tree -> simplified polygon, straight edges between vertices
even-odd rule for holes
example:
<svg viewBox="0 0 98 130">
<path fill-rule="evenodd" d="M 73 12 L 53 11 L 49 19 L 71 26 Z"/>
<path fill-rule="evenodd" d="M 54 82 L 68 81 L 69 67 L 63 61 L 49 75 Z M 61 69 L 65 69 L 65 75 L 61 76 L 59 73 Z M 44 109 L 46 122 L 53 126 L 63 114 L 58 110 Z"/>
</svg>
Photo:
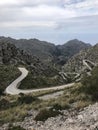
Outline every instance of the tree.
<svg viewBox="0 0 98 130">
<path fill-rule="evenodd" d="M 88 76 L 87 74 L 83 77 L 82 81 L 83 89 L 84 92 L 91 95 L 93 100 L 98 100 L 98 66 L 94 68 L 91 73 L 91 76 Z"/>
</svg>

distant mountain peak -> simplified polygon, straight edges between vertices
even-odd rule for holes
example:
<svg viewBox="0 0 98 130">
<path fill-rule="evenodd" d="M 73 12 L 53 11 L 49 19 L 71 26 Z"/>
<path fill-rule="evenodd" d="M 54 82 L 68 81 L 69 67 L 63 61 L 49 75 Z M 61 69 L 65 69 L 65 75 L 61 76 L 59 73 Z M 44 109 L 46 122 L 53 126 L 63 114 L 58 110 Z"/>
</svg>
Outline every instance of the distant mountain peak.
<svg viewBox="0 0 98 130">
<path fill-rule="evenodd" d="M 71 45 L 72 43 L 75 44 L 75 43 L 78 44 L 82 44 L 80 43 L 87 44 L 89 43 L 86 43 L 78 39 L 73 39 L 68 41 L 64 44 L 70 43 Z"/>
<path fill-rule="evenodd" d="M 57 45 L 57 46 L 54 44 L 44 41 L 40 41 L 40 40 L 35 38 L 31 39 L 18 39 L 18 40 L 8 37 L 0 37 L 0 41 L 3 42 L 3 41 L 8 42 L 13 44 L 20 49 L 23 50 L 29 54 L 33 56 L 35 56 L 39 58 L 42 62 L 48 63 L 53 62 L 55 64 L 65 64 L 68 60 L 70 58 L 74 55 L 80 52 L 80 51 L 84 49 L 87 49 L 92 46 L 89 44 L 87 44 L 77 39 L 73 39 L 69 41 L 62 45 Z"/>
<path fill-rule="evenodd" d="M 76 42 L 81 40 L 78 39 L 73 39 L 68 41 L 76 41 Z"/>
</svg>

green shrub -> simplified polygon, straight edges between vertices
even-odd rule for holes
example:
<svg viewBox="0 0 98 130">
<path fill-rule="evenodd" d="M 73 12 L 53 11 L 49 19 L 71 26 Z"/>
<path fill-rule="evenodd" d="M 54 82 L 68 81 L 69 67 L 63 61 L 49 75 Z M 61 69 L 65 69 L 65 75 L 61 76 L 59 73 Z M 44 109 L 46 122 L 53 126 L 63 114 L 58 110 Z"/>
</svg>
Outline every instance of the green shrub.
<svg viewBox="0 0 98 130">
<path fill-rule="evenodd" d="M 53 105 L 51 109 L 60 110 L 69 109 L 70 108 L 69 104 L 65 104 L 67 103 L 61 105 L 61 104 L 56 103 L 56 104 Z"/>
<path fill-rule="evenodd" d="M 39 100 L 37 99 L 39 98 L 28 95 L 25 95 L 21 94 L 20 97 L 19 96 L 17 102 L 21 104 L 26 103 L 24 104 L 29 104 L 33 102 Z"/>
<path fill-rule="evenodd" d="M 53 109 L 58 110 L 62 110 L 62 106 L 59 104 L 57 103 L 53 105 L 52 108 Z"/>
<path fill-rule="evenodd" d="M 55 110 L 49 109 L 44 109 L 40 111 L 35 118 L 36 121 L 44 121 L 48 119 L 50 117 L 54 117 L 62 113 L 60 113 L 60 112 Z"/>
<path fill-rule="evenodd" d="M 7 130 L 25 130 L 25 129 L 19 126 L 14 126 L 12 127 L 11 127 Z"/>
<path fill-rule="evenodd" d="M 2 92 L 4 92 L 4 88 L 0 88 L 0 95 L 1 95 L 5 94 Z"/>
<path fill-rule="evenodd" d="M 8 109 L 10 106 L 10 102 L 9 101 L 5 99 L 1 99 L 0 102 L 0 110 Z"/>
<path fill-rule="evenodd" d="M 64 82 L 61 77 L 62 76 L 56 75 L 52 77 L 45 76 L 41 75 L 34 76 L 33 74 L 29 72 L 28 76 L 22 81 L 19 87 L 21 89 L 36 89 L 34 88 L 38 89 L 36 88 L 42 88 L 55 86 L 63 84 Z"/>
<path fill-rule="evenodd" d="M 91 76 L 85 75 L 82 80 L 82 90 L 87 94 L 93 95 L 92 96 L 92 100 L 98 100 L 98 67 L 96 67 L 96 69 L 95 67 L 91 73 Z"/>
<path fill-rule="evenodd" d="M 0 65 L 0 95 L 2 95 L 7 86 L 18 77 L 21 73 L 16 66 L 13 66 L 9 65 L 11 66 L 7 65 L 9 66 L 4 65 Z"/>
</svg>

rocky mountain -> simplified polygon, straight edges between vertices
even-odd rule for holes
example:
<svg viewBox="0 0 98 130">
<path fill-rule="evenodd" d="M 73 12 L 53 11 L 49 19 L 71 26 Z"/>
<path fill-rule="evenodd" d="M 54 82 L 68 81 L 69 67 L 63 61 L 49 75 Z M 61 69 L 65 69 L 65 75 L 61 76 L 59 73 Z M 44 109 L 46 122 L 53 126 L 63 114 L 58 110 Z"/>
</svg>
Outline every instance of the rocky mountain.
<svg viewBox="0 0 98 130">
<path fill-rule="evenodd" d="M 0 63 L 6 65 L 22 65 L 29 66 L 33 68 L 35 67 L 35 70 L 37 67 L 37 69 L 41 68 L 40 69 L 43 67 L 41 66 L 46 67 L 43 65 L 42 64 L 37 57 L 32 56 L 28 54 L 24 51 L 20 50 L 14 45 L 9 42 L 0 42 Z"/>
<path fill-rule="evenodd" d="M 82 50 L 85 50 L 91 47 L 91 45 L 83 42 L 76 39 L 72 39 L 74 40 L 71 40 L 66 43 L 62 45 L 58 45 L 57 47 L 60 53 L 59 58 L 59 59 L 63 59 L 61 60 L 62 62 L 62 64 L 67 62 L 71 57 L 78 53 Z"/>
<path fill-rule="evenodd" d="M 7 37 L 9 38 L 4 37 L 0 37 L 0 41 L 3 42 L 9 42 L 15 45 L 20 49 L 25 51 L 31 55 L 34 56 L 38 57 L 43 63 L 48 63 L 48 64 L 52 62 L 52 63 L 61 65 L 65 64 L 68 60 L 70 58 L 74 55 L 78 53 L 79 53 L 80 50 L 86 49 L 92 46 L 89 44 L 87 44 L 83 42 L 76 39 L 69 41 L 63 45 L 57 45 L 57 46 L 51 43 L 45 42 L 46 41 L 41 41 L 37 39 L 32 39 L 26 40 L 28 39 L 22 39 L 18 40 L 14 39 Z"/>
<path fill-rule="evenodd" d="M 27 88 L 38 87 L 51 86 L 55 85 L 62 84 L 64 83 L 63 79 L 59 77 L 59 73 L 57 72 L 59 72 L 55 66 L 42 63 L 36 56 L 32 56 L 24 51 L 19 49 L 13 44 L 8 41 L 9 42 L 5 41 L 0 41 L 0 68 L 2 71 L 0 74 L 0 76 L 4 77 L 5 73 L 9 73 L 9 71 L 5 72 L 5 68 L 9 67 L 9 68 L 13 70 L 14 70 L 13 68 L 20 66 L 24 66 L 29 70 L 29 74 L 27 78 L 23 81 L 23 86 L 21 87 L 22 89 Z M 15 71 L 16 74 L 19 72 L 16 72 L 17 71 L 19 70 L 18 69 L 15 69 Z M 12 79 L 8 82 L 11 82 L 13 78 L 13 75 L 12 77 L 11 75 Z M 5 79 L 2 79 L 3 82 L 5 82 Z M 6 76 L 6 80 L 8 79 Z M 8 66 L 12 66 L 10 67 Z M 4 73 L 3 71 L 4 69 Z"/>
<path fill-rule="evenodd" d="M 23 50 L 18 49 L 16 46 L 8 41 L 3 41 L 5 42 L 0 41 L 0 64 L 11 65 L 9 64 L 14 65 L 24 65 L 35 70 L 36 72 L 36 73 L 40 74 L 41 72 L 41 75 L 47 73 L 48 76 L 48 70 L 52 70 L 50 69 L 53 67 L 50 67 L 50 66 L 43 63 L 38 59 L 40 58 L 36 58 L 38 57 L 32 55 L 32 56 Z M 50 75 L 50 71 L 49 72 Z"/>
<path fill-rule="evenodd" d="M 19 63 L 22 64 L 31 64 L 32 63 L 33 57 L 31 59 L 31 56 L 27 54 L 23 51 L 21 51 L 15 47 L 16 46 L 8 42 L 0 42 L 0 63 L 3 64 L 11 64 L 15 65 Z"/>
<path fill-rule="evenodd" d="M 21 94 L 14 97 L 7 95 L 1 96 L 2 93 L 9 84 L 20 75 L 20 73 L 17 67 L 21 65 L 26 67 L 29 71 L 28 76 L 21 82 L 20 89 L 28 89 L 54 86 L 66 83 L 61 76 L 59 72 L 62 71 L 56 66 L 57 64 L 64 65 L 62 64 L 67 63 L 62 67 L 64 71 L 75 72 L 81 72 L 83 68 L 83 60 L 86 59 L 91 61 L 97 64 L 98 62 L 98 44 L 92 47 L 89 45 L 75 39 L 63 45 L 56 46 L 49 43 L 49 46 L 47 47 L 48 43 L 39 43 L 39 40 L 34 39 L 31 41 L 38 41 L 35 45 L 38 44 L 38 46 L 43 48 L 39 49 L 39 53 L 36 53 L 37 47 L 33 47 L 33 43 L 30 43 L 30 48 L 35 49 L 29 53 L 29 44 L 25 49 L 21 48 L 26 45 L 19 47 L 18 45 L 16 48 L 16 44 L 19 45 L 18 41 L 22 41 L 9 38 L 4 38 L 4 37 L 0 39 L 0 107 L 0 130 L 17 129 L 38 129 L 42 130 L 44 129 L 50 130 L 50 128 L 55 130 L 60 129 L 62 130 L 66 128 L 66 130 L 77 129 L 75 130 L 82 129 L 89 129 L 93 130 L 98 129 L 98 103 L 92 104 L 98 101 L 97 87 L 98 71 L 98 67 L 88 78 L 92 76 L 88 82 L 85 77 L 86 81 L 90 86 L 86 85 L 81 82 L 81 84 L 79 83 L 74 84 L 72 87 L 65 88 L 65 89 L 59 92 L 63 93 L 56 97 L 55 95 L 53 99 L 48 98 L 48 100 L 40 100 L 38 97 L 51 94 L 51 98 L 54 94 L 57 94 L 56 91 L 45 92 L 45 93 L 39 91 L 38 93 L 26 95 Z M 29 41 L 28 39 L 23 41 Z M 42 50 L 44 50 L 42 56 Z M 52 64 L 46 64 L 47 62 Z M 67 74 L 63 73 L 65 76 Z"/>
<path fill-rule="evenodd" d="M 53 44 L 37 40 L 38 39 L 32 39 L 28 40 L 24 39 L 17 40 L 10 38 L 0 37 L 0 64 L 7 65 L 18 66 L 22 65 L 24 66 L 30 71 L 28 76 L 27 76 L 25 80 L 23 80 L 21 86 L 20 84 L 20 88 L 24 89 L 33 88 L 47 87 L 59 85 L 67 83 L 64 79 L 60 74 L 61 69 L 62 65 L 66 63 L 70 58 L 81 50 L 83 49 L 87 49 L 91 46 L 88 44 L 86 44 L 82 42 L 75 39 L 76 40 L 72 40 L 67 43 L 63 45 L 59 45 L 57 46 Z"/>
<path fill-rule="evenodd" d="M 18 48 L 25 51 L 29 54 L 33 56 L 34 56 L 38 57 L 41 61 L 45 62 L 48 61 L 48 62 L 52 60 L 53 58 L 53 56 L 57 55 L 55 54 L 56 52 L 56 46 L 53 44 L 47 42 L 36 40 L 38 39 L 32 39 L 26 40 L 28 39 L 22 39 L 18 40 L 14 39 L 7 37 L 9 38 L 4 37 L 0 37 L 0 41 L 4 42 L 3 41 L 12 43 L 13 44 Z"/>
<path fill-rule="evenodd" d="M 98 44 L 96 44 L 96 45 L 86 50 L 81 51 L 70 59 L 68 60 L 67 65 L 66 63 L 63 67 L 64 71 L 79 72 L 80 71 L 81 72 L 82 71 L 84 67 L 83 62 L 84 59 L 89 60 L 92 62 L 97 64 L 98 62 Z"/>
</svg>

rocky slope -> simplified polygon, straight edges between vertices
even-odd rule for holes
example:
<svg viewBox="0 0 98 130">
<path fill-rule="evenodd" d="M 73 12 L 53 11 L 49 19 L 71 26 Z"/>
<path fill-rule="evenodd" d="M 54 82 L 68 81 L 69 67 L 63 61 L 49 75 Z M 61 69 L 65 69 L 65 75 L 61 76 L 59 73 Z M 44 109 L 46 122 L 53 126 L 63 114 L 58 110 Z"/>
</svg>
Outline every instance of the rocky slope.
<svg viewBox="0 0 98 130">
<path fill-rule="evenodd" d="M 92 47 L 87 50 L 82 51 L 74 56 L 70 59 L 68 60 L 67 64 L 64 65 L 63 68 L 65 72 L 68 71 L 75 72 L 79 72 L 83 71 L 84 66 L 83 63 L 83 59 L 86 59 L 91 61 L 97 64 L 98 62 L 98 44 L 96 44 L 96 45 Z"/>
<path fill-rule="evenodd" d="M 21 74 L 16 66 L 8 65 L 0 65 L 0 95 L 2 95 L 7 86 Z"/>
<path fill-rule="evenodd" d="M 22 83 L 20 87 L 22 89 L 29 89 L 39 87 L 37 88 L 42 87 L 55 86 L 63 84 L 67 82 L 59 75 L 59 71 L 61 71 L 61 69 L 60 69 L 63 64 L 67 62 L 67 60 L 80 51 L 80 50 L 89 48 L 91 46 L 89 45 L 77 40 L 77 39 L 69 41 L 69 42 L 63 45 L 60 45 L 56 46 L 53 44 L 47 42 L 36 40 L 38 39 L 32 39 L 28 40 L 24 39 L 17 40 L 7 37 L 9 38 L 4 37 L 0 37 L 0 64 L 13 65 L 25 65 L 30 72 L 28 76 Z M 58 66 L 59 65 L 61 66 Z"/>
<path fill-rule="evenodd" d="M 13 44 L 9 42 L 5 41 L 0 41 L 0 64 L 5 65 L 6 65 L 6 67 L 11 65 L 12 67 L 17 66 L 21 66 L 21 65 L 26 67 L 30 72 L 28 76 L 24 81 L 23 83 L 23 87 L 21 88 L 30 88 L 35 87 L 39 86 L 37 87 L 42 87 L 47 86 L 45 87 L 61 84 L 64 82 L 63 79 L 59 78 L 59 76 L 58 71 L 55 66 L 46 64 L 41 62 L 36 56 L 32 56 L 24 51 L 19 49 Z M 5 80 L 4 81 L 5 83 Z"/>
<path fill-rule="evenodd" d="M 64 116 L 60 115 L 56 117 L 52 117 L 48 119 L 44 122 L 38 122 L 34 121 L 34 116 L 36 116 L 37 112 L 38 111 L 31 111 L 28 113 L 32 116 L 28 117 L 26 117 L 23 122 L 18 122 L 13 124 L 15 125 L 19 125 L 26 129 L 27 130 L 66 130 L 64 129 L 69 130 L 97 130 L 98 128 L 98 103 L 97 103 L 93 105 L 90 105 L 82 110 L 83 111 L 70 111 L 64 110 L 62 111 L 63 115 Z M 7 130 L 8 126 L 8 124 L 4 124 L 0 129 L 1 130 Z"/>
<path fill-rule="evenodd" d="M 32 63 L 32 61 L 36 60 L 36 58 L 33 60 L 34 57 L 32 57 L 24 52 L 25 51 L 21 51 L 14 46 L 16 45 L 14 45 L 9 42 L 0 42 L 0 63 L 3 64 L 14 64 L 15 65 L 19 63 L 22 64 L 28 64 L 28 65 Z"/>
<path fill-rule="evenodd" d="M 72 39 L 74 40 L 71 40 L 66 43 L 62 45 L 58 45 L 57 47 L 60 53 L 59 58 L 63 59 L 62 60 L 62 65 L 64 61 L 65 64 L 72 56 L 73 56 L 78 53 L 82 50 L 85 50 L 91 47 L 91 45 L 89 44 L 87 44 L 83 42 L 76 39 Z"/>
<path fill-rule="evenodd" d="M 28 112 L 24 119 L 20 122 L 17 122 L 13 124 L 15 125 L 19 125 L 26 129 L 27 130 L 33 130 L 31 129 L 38 130 L 80 130 L 97 130 L 98 128 L 98 103 L 93 104 L 95 105 L 89 105 L 88 107 L 79 109 L 60 110 L 60 111 L 62 114 L 55 117 L 48 118 L 45 122 L 39 121 L 37 122 L 33 119 L 35 119 L 35 117 L 39 112 L 38 110 L 36 111 L 30 107 L 30 109 L 28 109 Z M 27 78 L 23 84 L 23 86 L 27 83 L 31 85 L 31 82 L 34 83 L 33 80 L 38 82 L 35 83 L 35 87 L 36 86 L 38 85 L 36 83 L 40 84 L 38 81 L 40 81 L 38 77 L 38 75 L 39 73 L 42 78 L 46 76 L 48 76 L 47 77 L 51 75 L 52 78 L 52 80 L 58 72 L 57 71 L 55 72 L 49 69 L 52 67 L 48 66 L 48 68 L 45 63 L 45 65 L 39 60 L 37 61 L 35 57 L 30 56 L 30 58 L 31 62 L 29 64 L 26 59 L 26 58 L 23 57 L 24 53 L 24 51 L 21 51 L 14 46 L 13 44 L 7 43 L 1 43 L 0 46 L 1 47 L 0 50 L 1 64 L 9 64 L 16 65 L 16 62 L 19 66 L 20 62 L 24 65 L 29 69 L 33 71 L 30 71 L 35 73 L 31 73 L 28 78 Z M 74 71 L 78 72 L 82 70 L 83 66 L 82 60 L 84 59 L 88 59 L 92 61 L 97 63 L 98 59 L 98 45 L 95 46 L 87 50 L 83 51 L 76 55 L 71 59 L 68 62 L 65 66 L 66 66 L 67 70 Z M 76 105 L 73 101 L 74 98 L 71 96 L 69 91 L 68 90 L 67 96 L 64 97 L 60 102 L 64 99 L 64 102 L 66 102 L 66 99 L 68 96 L 72 98 L 72 100 L 70 100 L 70 104 Z M 7 130 L 8 124 L 4 124 L 4 125 L 0 127 L 0 130 Z M 44 82 L 40 86 L 40 88 L 43 84 L 48 85 L 46 83 L 46 79 L 44 80 L 40 80 Z M 87 100 L 78 94 L 80 97 L 80 99 L 75 99 L 81 101 L 82 98 L 85 100 L 83 101 Z M 77 97 L 75 96 L 76 88 L 73 92 L 72 90 L 74 96 Z M 57 81 L 59 82 L 61 81 L 59 77 L 58 77 Z M 28 56 L 29 58 L 29 55 L 25 53 L 26 57 Z M 48 77 L 48 79 L 49 83 L 50 81 Z M 44 68 L 40 68 L 43 67 L 44 65 Z M 15 53 L 15 55 L 12 54 Z M 8 54 L 8 59 L 7 57 Z M 35 64 L 32 63 L 34 62 Z M 53 72 L 55 73 L 50 73 Z M 31 76 L 32 78 L 30 79 Z M 19 53 L 19 57 L 18 55 Z"/>
<path fill-rule="evenodd" d="M 34 56 L 29 55 L 29 54 L 24 51 L 19 49 L 14 45 L 8 42 L 0 42 L 0 64 L 11 65 L 23 65 L 27 66 L 27 67 L 32 69 L 33 70 L 34 68 L 34 73 L 42 74 L 43 73 L 45 74 L 46 72 L 42 72 L 45 71 L 47 71 L 47 74 L 48 74 L 52 71 L 49 71 L 49 73 L 48 72 L 49 68 L 51 70 L 51 67 L 50 66 L 43 63 L 39 60 L 40 59 Z"/>
</svg>

